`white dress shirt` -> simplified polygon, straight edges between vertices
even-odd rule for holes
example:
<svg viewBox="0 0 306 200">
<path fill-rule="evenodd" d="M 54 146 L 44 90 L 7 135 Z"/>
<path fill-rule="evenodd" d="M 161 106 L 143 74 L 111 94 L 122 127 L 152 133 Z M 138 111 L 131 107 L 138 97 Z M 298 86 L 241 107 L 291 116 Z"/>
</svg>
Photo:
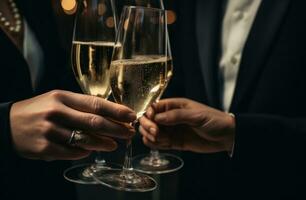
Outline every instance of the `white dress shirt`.
<svg viewBox="0 0 306 200">
<path fill-rule="evenodd" d="M 222 25 L 221 46 L 221 56 L 219 62 L 219 73 L 221 80 L 221 96 L 222 104 L 224 111 L 229 111 L 233 96 L 240 64 L 241 58 L 245 44 L 253 23 L 259 7 L 261 3 L 261 0 L 228 0 L 226 7 Z"/>
</svg>

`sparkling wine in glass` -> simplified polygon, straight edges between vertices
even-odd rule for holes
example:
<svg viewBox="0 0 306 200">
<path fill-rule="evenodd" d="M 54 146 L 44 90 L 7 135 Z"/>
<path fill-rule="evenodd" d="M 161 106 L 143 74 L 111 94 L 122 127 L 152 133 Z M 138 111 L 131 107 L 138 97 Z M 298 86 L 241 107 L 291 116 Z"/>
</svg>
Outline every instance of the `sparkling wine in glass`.
<svg viewBox="0 0 306 200">
<path fill-rule="evenodd" d="M 162 174 L 169 173 L 177 171 L 182 168 L 184 164 L 183 160 L 179 157 L 173 154 L 165 153 L 161 153 L 156 149 L 151 149 L 149 154 L 135 156 L 132 161 L 133 163 L 134 169 L 140 172 L 150 174 Z M 165 9 L 163 0 L 124 0 L 124 4 L 132 6 L 138 6 L 154 8 Z M 167 64 L 166 81 L 164 89 L 165 90 L 167 86 L 170 81 L 173 74 L 173 63 L 171 50 L 170 41 L 168 34 L 168 28 L 167 31 Z M 160 96 L 156 100 L 157 103 L 163 94 L 160 92 Z"/>
<path fill-rule="evenodd" d="M 166 21 L 165 11 L 161 9 L 130 6 L 126 6 L 123 10 L 121 17 L 110 69 L 110 77 L 112 93 L 116 102 L 128 106 L 136 112 L 138 119 L 145 113 L 148 107 L 160 97 L 166 85 L 167 79 L 167 64 L 171 59 L 167 54 L 167 46 Z M 122 170 L 110 170 L 103 174 L 95 173 L 93 175 L 99 183 L 118 190 L 140 192 L 151 191 L 155 189 L 157 184 L 151 177 L 135 171 L 133 168 L 131 160 L 132 152 L 132 140 L 127 142 L 127 149 L 125 157 L 124 165 Z"/>
<path fill-rule="evenodd" d="M 110 67 L 111 59 L 115 43 L 116 25 L 116 16 L 114 0 L 84 0 L 79 2 L 76 18 L 72 46 L 72 66 L 75 77 L 82 90 L 86 94 L 96 96 L 107 99 L 111 93 L 109 78 L 110 74 Z M 64 177 L 69 181 L 82 184 L 98 184 L 93 178 L 92 175 L 93 170 L 102 173 L 107 170 L 120 167 L 117 165 L 112 163 L 108 163 L 97 153 L 94 163 L 76 165 L 64 171 Z M 87 130 L 79 130 L 83 132 Z"/>
<path fill-rule="evenodd" d="M 184 164 L 183 160 L 179 157 L 175 155 L 167 153 L 161 153 L 156 149 L 151 149 L 149 154 L 140 155 L 134 156 L 132 162 L 135 169 L 135 170 L 143 173 L 152 174 L 162 174 L 174 172 L 182 168 Z M 163 91 L 165 90 L 167 86 L 170 81 L 173 74 L 173 64 L 171 50 L 169 40 L 167 35 L 167 58 L 165 76 L 165 82 L 163 87 Z M 160 97 L 156 98 L 155 102 L 158 102 L 161 97 L 163 93 L 162 91 L 159 96 Z"/>
</svg>

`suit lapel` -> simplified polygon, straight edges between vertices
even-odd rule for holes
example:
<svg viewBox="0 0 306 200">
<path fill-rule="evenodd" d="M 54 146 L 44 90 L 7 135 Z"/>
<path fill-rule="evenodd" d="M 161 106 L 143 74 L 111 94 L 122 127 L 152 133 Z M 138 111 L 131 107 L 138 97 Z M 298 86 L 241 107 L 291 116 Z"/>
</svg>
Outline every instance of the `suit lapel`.
<svg viewBox="0 0 306 200">
<path fill-rule="evenodd" d="M 202 75 L 204 78 L 207 95 L 208 101 L 210 106 L 216 107 L 220 107 L 220 102 L 218 84 L 218 72 L 217 61 L 219 46 L 215 44 L 219 44 L 219 38 L 222 9 L 222 1 L 218 0 L 197 0 L 196 7 L 196 28 L 196 35 L 198 47 L 199 58 L 201 67 Z"/>
<path fill-rule="evenodd" d="M 280 1 L 276 0 L 270 0 L 268 1 L 262 0 L 262 3 L 259 9 L 255 20 L 249 36 L 246 43 L 242 57 L 240 68 L 238 75 L 236 87 L 233 98 L 231 107 L 230 111 L 244 110 L 246 106 L 247 106 L 245 102 L 250 98 L 256 82 L 256 80 L 259 76 L 264 66 L 270 51 L 272 50 L 272 44 L 275 43 L 276 37 L 281 24 L 282 20 L 285 16 L 290 0 L 284 0 Z"/>
</svg>

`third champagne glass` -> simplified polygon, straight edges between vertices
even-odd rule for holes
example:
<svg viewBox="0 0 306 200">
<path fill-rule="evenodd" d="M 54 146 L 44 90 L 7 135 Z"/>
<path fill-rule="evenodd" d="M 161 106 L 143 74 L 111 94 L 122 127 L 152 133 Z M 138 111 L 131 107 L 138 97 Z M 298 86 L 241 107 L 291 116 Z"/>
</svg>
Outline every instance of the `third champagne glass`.
<svg viewBox="0 0 306 200">
<path fill-rule="evenodd" d="M 115 44 L 116 26 L 116 16 L 114 0 L 84 0 L 79 1 L 78 10 L 75 21 L 72 49 L 72 65 L 75 76 L 82 90 L 85 94 L 92 95 L 107 99 L 111 92 L 109 81 L 109 71 L 112 53 Z M 64 177 L 69 181 L 81 184 L 94 184 L 98 183 L 92 178 L 92 172 L 95 171 L 102 173 L 107 170 L 114 168 L 119 168 L 116 164 L 106 163 L 104 159 L 99 156 L 98 152 L 94 163 L 76 165 L 64 171 Z"/>
<path fill-rule="evenodd" d="M 112 92 L 116 102 L 127 106 L 133 109 L 137 114 L 137 120 L 145 113 L 147 108 L 160 97 L 166 85 L 167 64 L 170 59 L 167 54 L 166 20 L 165 11 L 161 9 L 128 6 L 123 9 L 111 65 L 110 76 Z M 100 175 L 94 173 L 94 177 L 103 185 L 120 190 L 142 192 L 154 190 L 156 187 L 156 182 L 150 177 L 135 171 L 132 166 L 131 160 L 132 152 L 132 146 L 131 141 L 128 141 L 124 165 L 121 171 L 112 170 Z"/>
</svg>

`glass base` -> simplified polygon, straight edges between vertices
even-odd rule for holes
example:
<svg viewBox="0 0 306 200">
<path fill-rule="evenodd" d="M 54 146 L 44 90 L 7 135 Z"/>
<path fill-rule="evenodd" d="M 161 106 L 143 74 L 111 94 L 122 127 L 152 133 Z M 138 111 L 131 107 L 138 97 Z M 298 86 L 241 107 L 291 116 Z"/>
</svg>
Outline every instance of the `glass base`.
<svg viewBox="0 0 306 200">
<path fill-rule="evenodd" d="M 107 171 L 102 173 L 98 172 L 93 173 L 93 178 L 98 182 L 103 185 L 117 190 L 131 192 L 147 192 L 152 191 L 156 189 L 157 185 L 156 181 L 152 178 L 146 175 L 129 170 L 128 170 L 124 172 L 122 170 L 118 170 L 114 169 L 116 170 L 109 170 Z"/>
<path fill-rule="evenodd" d="M 184 164 L 183 160 L 180 158 L 176 156 L 171 154 L 159 153 L 159 155 L 157 156 L 152 156 L 151 154 L 141 155 L 134 157 L 132 162 L 134 167 L 134 170 L 142 173 L 151 174 L 162 174 L 174 172 L 182 168 Z"/>
<path fill-rule="evenodd" d="M 98 184 L 94 178 L 92 176 L 93 173 L 98 172 L 101 174 L 109 170 L 123 168 L 119 165 L 111 163 L 103 164 L 88 163 L 86 164 L 81 164 L 73 166 L 65 170 L 63 174 L 64 178 L 69 181 L 74 183 L 83 184 L 89 185 Z"/>
</svg>

